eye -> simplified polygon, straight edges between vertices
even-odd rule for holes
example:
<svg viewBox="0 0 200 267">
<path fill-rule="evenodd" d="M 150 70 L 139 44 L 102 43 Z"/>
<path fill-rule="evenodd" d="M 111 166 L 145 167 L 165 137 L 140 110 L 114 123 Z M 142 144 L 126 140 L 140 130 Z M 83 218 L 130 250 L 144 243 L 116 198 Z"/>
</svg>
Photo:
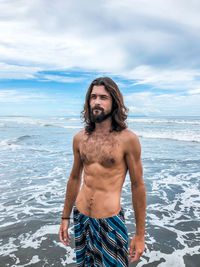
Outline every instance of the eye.
<svg viewBox="0 0 200 267">
<path fill-rule="evenodd" d="M 96 97 L 96 95 L 92 94 L 90 97 L 90 99 L 95 99 Z"/>
<path fill-rule="evenodd" d="M 105 95 L 103 95 L 102 94 L 101 99 L 107 99 L 109 98 Z"/>
</svg>

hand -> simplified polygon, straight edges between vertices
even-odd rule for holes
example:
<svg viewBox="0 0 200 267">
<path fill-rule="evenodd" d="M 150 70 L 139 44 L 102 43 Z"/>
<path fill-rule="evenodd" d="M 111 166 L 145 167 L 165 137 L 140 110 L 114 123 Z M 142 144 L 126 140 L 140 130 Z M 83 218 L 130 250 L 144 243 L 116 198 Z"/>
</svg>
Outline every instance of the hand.
<svg viewBox="0 0 200 267">
<path fill-rule="evenodd" d="M 140 257 L 143 253 L 145 248 L 145 237 L 143 236 L 139 236 L 135 235 L 132 239 L 129 250 L 129 259 L 131 263 L 134 262 L 138 261 Z"/>
<path fill-rule="evenodd" d="M 62 221 L 59 231 L 59 236 L 60 240 L 65 246 L 69 246 L 70 245 L 70 241 L 71 241 L 69 236 L 68 233 L 68 229 L 70 222 L 70 220 L 62 220 Z"/>
</svg>

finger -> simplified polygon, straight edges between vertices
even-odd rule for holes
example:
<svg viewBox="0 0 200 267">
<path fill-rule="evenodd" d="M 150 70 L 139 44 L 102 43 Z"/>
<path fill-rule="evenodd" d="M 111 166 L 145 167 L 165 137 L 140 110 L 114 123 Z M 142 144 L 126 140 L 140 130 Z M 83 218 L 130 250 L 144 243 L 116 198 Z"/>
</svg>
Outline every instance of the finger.
<svg viewBox="0 0 200 267">
<path fill-rule="evenodd" d="M 63 233 L 63 238 L 65 242 L 66 242 L 68 238 L 68 234 L 67 230 L 64 230 Z"/>
<path fill-rule="evenodd" d="M 61 242 L 65 245 L 64 239 L 63 236 L 63 231 L 61 229 L 59 232 L 59 238 Z"/>
<path fill-rule="evenodd" d="M 132 256 L 134 248 L 134 246 L 130 246 L 128 254 L 130 255 L 128 256 Z"/>
<path fill-rule="evenodd" d="M 71 240 L 70 239 L 69 234 L 68 236 L 68 231 L 66 230 L 64 231 L 63 232 L 63 239 L 65 243 L 65 245 L 69 246 Z"/>
<path fill-rule="evenodd" d="M 138 261 L 140 257 L 140 256 L 143 254 L 136 251 L 134 256 L 132 257 L 131 257 L 130 261 L 131 263 L 134 262 Z"/>
<path fill-rule="evenodd" d="M 63 236 L 62 235 L 62 231 L 63 230 L 59 229 L 59 233 L 57 234 L 59 234 L 59 238 L 62 243 Z"/>
<path fill-rule="evenodd" d="M 70 244 L 71 239 L 69 238 L 68 237 L 65 243 L 66 243 L 66 246 L 69 246 Z"/>
</svg>

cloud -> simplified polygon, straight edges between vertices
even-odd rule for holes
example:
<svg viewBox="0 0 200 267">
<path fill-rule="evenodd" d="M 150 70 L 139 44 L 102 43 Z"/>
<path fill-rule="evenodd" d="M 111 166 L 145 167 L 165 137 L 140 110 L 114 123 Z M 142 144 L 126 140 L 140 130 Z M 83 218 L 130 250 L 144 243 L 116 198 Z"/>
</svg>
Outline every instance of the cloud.
<svg viewBox="0 0 200 267">
<path fill-rule="evenodd" d="M 37 67 L 18 65 L 3 63 L 0 62 L 0 79 L 18 79 L 16 80 L 25 79 L 34 79 L 36 75 L 40 70 L 40 69 L 41 68 Z"/>
<path fill-rule="evenodd" d="M 193 90 L 189 90 L 188 93 L 189 94 L 193 95 L 200 94 L 200 89 L 195 89 Z"/>
<path fill-rule="evenodd" d="M 49 99 L 49 97 L 42 93 L 36 93 L 30 92 L 30 91 L 25 93 L 17 90 L 0 90 L 0 102 L 9 103 L 31 102 L 38 101 L 54 101 L 53 99 Z"/>
<path fill-rule="evenodd" d="M 79 78 L 71 77 L 56 75 L 48 74 L 46 75 L 42 75 L 42 78 L 45 82 L 45 80 L 48 81 L 53 81 L 67 83 L 71 83 L 80 82 L 86 79 L 82 77 Z"/>
<path fill-rule="evenodd" d="M 123 73 L 122 76 L 128 79 L 134 80 L 133 86 L 134 85 L 150 85 L 157 88 L 170 89 L 184 89 L 193 87 L 194 88 L 199 85 L 200 72 L 198 70 L 194 70 L 188 69 L 189 70 L 179 69 L 180 70 L 174 69 L 157 69 L 154 67 L 143 65 L 144 66 L 139 66 L 132 70 L 128 72 Z"/>
<path fill-rule="evenodd" d="M 128 109 L 129 109 L 129 113 L 139 115 L 143 115 L 147 116 L 152 114 L 156 114 L 154 113 L 159 114 L 160 112 L 160 110 L 152 107 L 143 107 L 129 106 Z"/>
<path fill-rule="evenodd" d="M 196 95 L 164 94 L 156 94 L 153 92 L 145 92 L 147 93 L 141 92 L 143 93 L 133 93 L 125 96 L 124 98 L 125 102 L 129 109 L 129 114 L 140 115 L 169 115 L 173 116 L 175 115 L 180 116 L 185 114 L 190 115 L 194 115 L 200 114 L 200 94 Z"/>
<path fill-rule="evenodd" d="M 0 17 L 0 27 L 1 35 L 0 46 L 1 70 L 0 79 L 18 79 L 41 78 L 69 83 L 69 79 L 57 76 L 42 76 L 37 74 L 49 70 L 72 70 L 102 72 L 128 79 L 135 84 L 148 84 L 157 88 L 183 88 L 192 90 L 200 87 L 199 77 L 200 69 L 200 23 L 199 19 L 200 5 L 199 1 L 193 1 L 179 0 L 175 2 L 171 0 L 163 2 L 158 0 L 149 1 L 145 0 L 123 0 L 82 1 L 62 0 L 58 1 L 38 0 L 33 1 L 19 0 L 0 1 L 0 8 L 3 12 Z"/>
</svg>

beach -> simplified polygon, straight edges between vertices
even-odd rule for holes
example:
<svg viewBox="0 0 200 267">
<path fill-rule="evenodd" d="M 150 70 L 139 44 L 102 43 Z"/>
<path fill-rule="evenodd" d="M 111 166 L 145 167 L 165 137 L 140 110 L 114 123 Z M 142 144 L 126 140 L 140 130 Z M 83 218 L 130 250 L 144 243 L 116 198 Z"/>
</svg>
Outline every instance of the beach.
<svg viewBox="0 0 200 267">
<path fill-rule="evenodd" d="M 74 134 L 83 128 L 83 124 L 78 116 L 64 117 L 26 117 L 9 116 L 0 118 L 0 253 L 1 261 L 0 266 L 76 266 L 75 261 L 73 230 L 73 220 L 70 225 L 71 247 L 66 247 L 59 241 L 58 232 L 60 225 L 67 181 L 70 174 L 73 161 L 72 144 Z M 198 267 L 200 260 L 200 182 L 200 117 L 140 117 L 128 116 L 128 127 L 138 135 L 142 149 L 142 159 L 147 197 L 146 238 L 146 250 L 139 262 L 129 266 L 162 267 Z M 127 173 L 121 196 L 121 205 L 125 212 L 125 218 L 130 240 L 135 232 L 135 224 L 131 196 L 130 178 Z"/>
</svg>

